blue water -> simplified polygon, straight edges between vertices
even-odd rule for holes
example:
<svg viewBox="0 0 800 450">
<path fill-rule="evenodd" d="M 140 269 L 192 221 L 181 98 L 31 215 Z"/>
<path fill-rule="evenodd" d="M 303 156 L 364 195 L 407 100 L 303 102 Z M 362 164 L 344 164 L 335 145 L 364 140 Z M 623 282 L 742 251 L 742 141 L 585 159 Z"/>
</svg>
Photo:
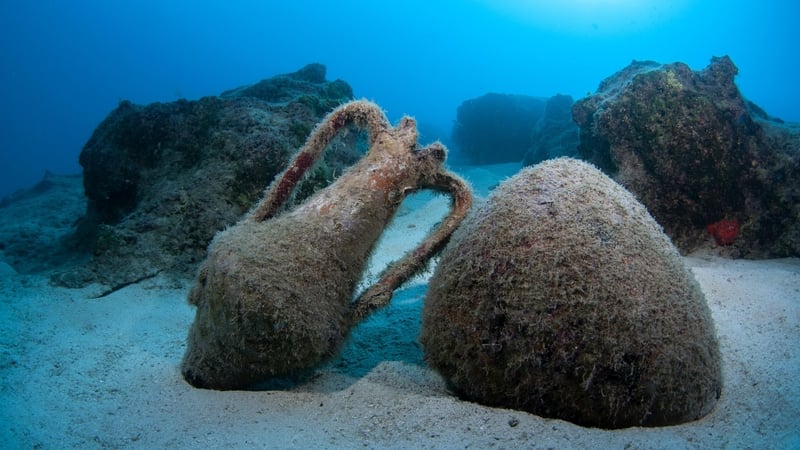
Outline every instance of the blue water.
<svg viewBox="0 0 800 450">
<path fill-rule="evenodd" d="M 46 170 L 63 173 L 79 173 L 78 154 L 94 128 L 122 98 L 141 103 L 196 98 L 295 70 L 312 61 L 327 64 L 329 79 L 342 78 L 353 86 L 356 96 L 376 100 L 394 120 L 406 112 L 448 134 L 458 105 L 464 100 L 490 92 L 551 96 L 559 92 L 578 98 L 595 89 L 600 81 L 636 59 L 686 63 L 696 70 L 705 67 L 711 56 L 729 54 L 740 70 L 737 81 L 744 95 L 773 115 L 791 121 L 800 121 L 800 64 L 798 60 L 800 1 L 690 0 L 408 0 L 400 2 L 352 0 L 302 0 L 281 2 L 267 0 L 114 0 L 48 1 L 2 0 L 0 10 L 0 197 L 37 182 Z"/>
</svg>

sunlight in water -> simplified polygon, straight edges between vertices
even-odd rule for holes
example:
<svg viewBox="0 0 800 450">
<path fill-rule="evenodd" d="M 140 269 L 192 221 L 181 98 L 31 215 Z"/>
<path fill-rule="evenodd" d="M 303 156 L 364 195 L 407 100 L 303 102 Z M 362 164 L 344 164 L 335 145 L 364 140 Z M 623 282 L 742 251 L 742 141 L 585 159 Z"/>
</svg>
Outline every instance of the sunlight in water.
<svg viewBox="0 0 800 450">
<path fill-rule="evenodd" d="M 607 36 L 627 34 L 655 27 L 675 19 L 685 11 L 691 0 L 480 0 L 488 7 L 502 14 L 509 15 L 520 21 L 545 30 L 570 34 Z"/>
</svg>

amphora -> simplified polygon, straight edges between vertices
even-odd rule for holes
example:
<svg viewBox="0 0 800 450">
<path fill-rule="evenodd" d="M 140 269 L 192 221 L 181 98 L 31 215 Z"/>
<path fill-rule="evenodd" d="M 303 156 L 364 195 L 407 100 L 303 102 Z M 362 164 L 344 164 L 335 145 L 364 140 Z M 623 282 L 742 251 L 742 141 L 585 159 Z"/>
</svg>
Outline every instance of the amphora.
<svg viewBox="0 0 800 450">
<path fill-rule="evenodd" d="M 387 304 L 396 288 L 426 265 L 428 259 L 441 250 L 472 204 L 471 192 L 466 183 L 443 167 L 446 151 L 439 142 L 419 149 L 415 120 L 406 116 L 393 128 L 377 105 L 366 101 L 353 101 L 334 110 L 315 129 L 287 169 L 271 185 L 261 202 L 239 223 L 217 234 L 210 245 L 208 255 L 190 292 L 188 301 L 197 307 L 195 320 L 190 330 L 181 372 L 193 386 L 214 389 L 238 389 L 273 378 L 297 374 L 318 364 L 336 354 L 350 329 L 370 312 Z M 371 251 L 406 195 L 423 188 L 448 193 L 452 198 L 450 214 L 419 245 L 385 270 L 380 279 L 355 299 L 354 294 Z M 350 123 L 368 130 L 370 148 L 364 157 L 330 185 L 290 211 L 277 213 L 300 178 L 315 162 L 337 132 Z"/>
</svg>

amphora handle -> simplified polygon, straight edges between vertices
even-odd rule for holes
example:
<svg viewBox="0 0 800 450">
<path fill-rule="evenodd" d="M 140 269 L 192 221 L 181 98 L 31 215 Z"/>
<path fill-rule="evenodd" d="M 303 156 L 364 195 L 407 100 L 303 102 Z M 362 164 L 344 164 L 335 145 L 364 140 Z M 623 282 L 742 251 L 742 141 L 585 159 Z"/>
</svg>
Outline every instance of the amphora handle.
<svg viewBox="0 0 800 450">
<path fill-rule="evenodd" d="M 372 312 L 385 306 L 389 303 L 395 289 L 426 267 L 428 260 L 444 248 L 452 234 L 464 218 L 472 205 L 472 191 L 464 180 L 438 165 L 433 173 L 423 173 L 418 189 L 426 189 L 449 193 L 452 199 L 449 213 L 435 230 L 430 234 L 413 250 L 407 253 L 399 260 L 390 264 L 384 271 L 377 282 L 363 291 L 351 305 L 354 323 L 364 318 Z M 445 151 L 441 144 L 436 143 L 418 151 L 421 158 L 432 156 L 443 162 Z"/>
<path fill-rule="evenodd" d="M 326 148 L 340 130 L 350 123 L 367 130 L 369 135 L 369 148 L 372 148 L 377 135 L 382 131 L 392 127 L 378 106 L 373 103 L 361 100 L 350 102 L 339 107 L 330 113 L 312 132 L 303 146 L 285 171 L 278 176 L 268 189 L 263 198 L 251 213 L 250 220 L 263 221 L 273 217 L 290 196 L 295 186 L 309 168 L 313 166 Z"/>
</svg>

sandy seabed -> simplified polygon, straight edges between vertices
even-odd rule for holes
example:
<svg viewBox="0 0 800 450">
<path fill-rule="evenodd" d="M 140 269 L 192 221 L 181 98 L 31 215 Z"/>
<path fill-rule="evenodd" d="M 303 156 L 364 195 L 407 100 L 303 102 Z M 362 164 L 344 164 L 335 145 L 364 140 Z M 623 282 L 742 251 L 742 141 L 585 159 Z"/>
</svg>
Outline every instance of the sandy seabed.
<svg viewBox="0 0 800 450">
<path fill-rule="evenodd" d="M 486 407 L 457 399 L 435 372 L 425 366 L 417 339 L 426 277 L 417 278 L 396 293 L 391 305 L 357 327 L 338 358 L 315 371 L 307 380 L 258 391 L 212 391 L 193 388 L 182 379 L 178 368 L 194 312 L 186 302 L 187 284 L 160 276 L 95 299 L 102 285 L 76 290 L 51 287 L 44 276 L 19 275 L 0 262 L 0 446 L 4 448 L 436 448 L 611 448 L 722 448 L 785 449 L 800 447 L 800 258 L 754 261 L 725 259 L 697 253 L 685 258 L 703 289 L 715 320 L 723 357 L 725 383 L 722 396 L 713 412 L 699 421 L 671 427 L 606 430 L 587 428 L 518 411 Z M 422 196 L 406 205 L 378 248 L 366 276 L 367 283 L 385 263 L 436 223 L 448 199 Z"/>
</svg>

